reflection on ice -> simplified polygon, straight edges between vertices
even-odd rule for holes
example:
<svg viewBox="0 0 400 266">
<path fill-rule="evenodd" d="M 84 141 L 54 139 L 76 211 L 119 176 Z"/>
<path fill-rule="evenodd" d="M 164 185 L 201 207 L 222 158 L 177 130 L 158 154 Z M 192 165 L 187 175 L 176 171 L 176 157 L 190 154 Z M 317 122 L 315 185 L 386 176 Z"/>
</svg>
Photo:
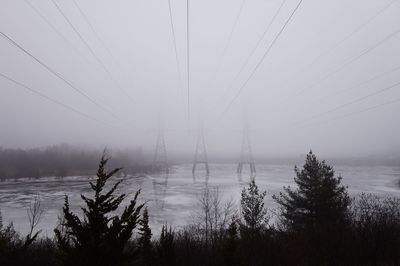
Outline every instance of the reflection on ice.
<svg viewBox="0 0 400 266">
<path fill-rule="evenodd" d="M 147 202 L 152 226 L 157 232 L 162 224 L 167 223 L 175 227 L 183 226 L 188 222 L 195 207 L 198 194 L 207 186 L 218 187 L 222 196 L 227 199 L 234 198 L 238 204 L 241 189 L 251 181 L 250 171 L 243 171 L 242 175 L 237 175 L 236 170 L 237 164 L 210 164 L 210 176 L 206 175 L 202 168 L 196 171 L 196 175 L 192 175 L 192 164 L 172 166 L 168 174 L 164 173 L 150 176 L 126 176 L 118 191 L 127 194 L 127 199 L 121 206 L 125 205 L 133 197 L 136 190 L 141 189 L 140 201 Z M 31 200 L 34 195 L 40 195 L 45 212 L 37 229 L 43 229 L 43 235 L 52 236 L 54 228 L 57 222 L 57 216 L 60 212 L 63 204 L 64 195 L 69 195 L 71 207 L 75 212 L 80 213 L 81 200 L 80 194 L 91 193 L 88 183 L 94 177 L 67 177 L 62 179 L 58 178 L 43 178 L 39 179 L 11 180 L 0 183 L 0 206 L 3 216 L 4 222 L 13 221 L 17 229 L 22 232 L 27 232 L 28 228 L 27 209 Z M 373 167 L 335 166 L 336 173 L 342 175 L 344 184 L 348 186 L 350 194 L 355 195 L 362 192 L 367 192 L 382 195 L 389 195 L 400 196 L 398 185 L 400 178 L 400 168 L 382 167 Z M 276 206 L 270 196 L 279 192 L 283 186 L 293 184 L 293 165 L 258 165 L 257 174 L 255 179 L 260 188 L 267 191 L 266 205 L 272 208 Z"/>
</svg>

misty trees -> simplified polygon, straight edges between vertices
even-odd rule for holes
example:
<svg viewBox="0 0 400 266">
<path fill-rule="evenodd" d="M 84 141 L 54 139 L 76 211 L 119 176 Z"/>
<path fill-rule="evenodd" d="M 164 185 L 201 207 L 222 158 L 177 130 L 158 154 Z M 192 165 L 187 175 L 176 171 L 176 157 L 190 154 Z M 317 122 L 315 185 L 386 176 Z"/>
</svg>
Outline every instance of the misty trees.
<svg viewBox="0 0 400 266">
<path fill-rule="evenodd" d="M 351 201 L 345 186 L 341 185 L 341 177 L 335 177 L 335 173 L 332 167 L 326 164 L 325 161 L 319 161 L 311 150 L 307 156 L 305 164 L 301 170 L 295 165 L 296 176 L 294 179 L 298 189 L 293 189 L 289 187 L 284 187 L 284 192 L 281 192 L 278 196 L 274 195 L 273 197 L 280 206 L 282 211 L 282 216 L 283 224 L 290 229 L 296 229 L 309 228 L 318 225 L 330 225 L 341 224 L 346 221 L 349 207 Z"/>
<path fill-rule="evenodd" d="M 264 199 L 266 195 L 265 191 L 260 193 L 259 189 L 254 180 L 252 180 L 249 185 L 248 189 L 243 188 L 241 195 L 241 212 L 243 220 L 241 224 L 241 232 L 247 232 L 254 233 L 258 232 L 268 224 L 268 217 L 267 210 L 264 206 Z"/>
<path fill-rule="evenodd" d="M 70 211 L 68 197 L 65 197 L 65 203 L 63 209 L 63 220 L 60 228 L 55 229 L 56 241 L 65 265 L 123 265 L 132 258 L 134 247 L 127 244 L 130 239 L 133 231 L 138 225 L 140 218 L 140 212 L 143 207 L 143 204 L 137 206 L 136 202 L 140 191 L 137 191 L 133 199 L 128 206 L 126 206 L 120 216 L 112 214 L 126 197 L 125 193 L 115 197 L 114 193 L 121 181 L 116 182 L 107 192 L 103 191 L 108 180 L 121 169 L 119 167 L 107 173 L 105 167 L 109 159 L 103 154 L 97 172 L 97 178 L 95 183 L 90 182 L 91 189 L 94 193 L 94 198 L 89 198 L 81 194 L 81 196 L 87 206 L 82 208 L 84 217 L 81 219 L 75 214 Z"/>
<path fill-rule="evenodd" d="M 97 150 L 71 146 L 67 144 L 60 144 L 38 149 L 4 149 L 0 147 L 0 179 L 30 177 L 62 177 L 70 175 L 91 175 L 95 172 L 98 159 L 101 155 L 101 151 Z M 113 150 L 113 159 L 111 163 L 111 167 L 118 165 L 124 165 L 124 173 L 130 173 L 147 172 L 151 171 L 151 165 L 144 159 L 141 149 L 132 149 L 128 150 Z"/>
</svg>

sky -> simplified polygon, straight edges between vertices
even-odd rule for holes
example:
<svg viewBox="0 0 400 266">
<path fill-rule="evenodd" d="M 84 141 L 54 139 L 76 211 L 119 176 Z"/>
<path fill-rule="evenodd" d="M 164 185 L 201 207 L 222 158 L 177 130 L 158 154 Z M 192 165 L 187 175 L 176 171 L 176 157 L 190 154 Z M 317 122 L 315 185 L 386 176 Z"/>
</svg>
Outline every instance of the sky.
<svg viewBox="0 0 400 266">
<path fill-rule="evenodd" d="M 209 154 L 225 155 L 240 154 L 244 128 L 248 129 L 254 156 L 280 156 L 304 154 L 310 149 L 325 156 L 358 156 L 374 154 L 398 153 L 400 146 L 400 51 L 400 0 L 302 0 L 112 0 L 0 0 L 0 147 L 23 148 L 40 147 L 65 142 L 77 145 L 100 147 L 140 147 L 149 151 L 154 150 L 158 129 L 162 127 L 169 154 L 193 154 L 197 137 L 202 127 Z"/>
</svg>

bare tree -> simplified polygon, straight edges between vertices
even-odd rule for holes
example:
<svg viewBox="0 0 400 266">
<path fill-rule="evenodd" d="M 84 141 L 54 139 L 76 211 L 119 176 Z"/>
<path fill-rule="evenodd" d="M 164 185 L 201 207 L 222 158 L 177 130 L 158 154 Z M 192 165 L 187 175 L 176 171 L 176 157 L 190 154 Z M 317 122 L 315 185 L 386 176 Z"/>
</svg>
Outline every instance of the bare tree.
<svg viewBox="0 0 400 266">
<path fill-rule="evenodd" d="M 35 195 L 37 196 L 34 196 L 27 210 L 28 218 L 30 226 L 30 230 L 27 236 L 26 237 L 25 246 L 31 245 L 30 244 L 34 241 L 35 241 L 38 235 L 41 231 L 41 230 L 37 231 L 33 233 L 40 221 L 44 212 L 41 202 L 40 195 Z"/>
<path fill-rule="evenodd" d="M 195 219 L 195 223 L 199 229 L 198 231 L 205 239 L 205 243 L 213 243 L 217 240 L 222 238 L 226 229 L 231 218 L 235 213 L 234 208 L 234 204 L 233 200 L 223 201 L 218 187 L 210 187 L 206 186 L 198 198 L 198 203 L 199 207 L 196 211 Z"/>
</svg>

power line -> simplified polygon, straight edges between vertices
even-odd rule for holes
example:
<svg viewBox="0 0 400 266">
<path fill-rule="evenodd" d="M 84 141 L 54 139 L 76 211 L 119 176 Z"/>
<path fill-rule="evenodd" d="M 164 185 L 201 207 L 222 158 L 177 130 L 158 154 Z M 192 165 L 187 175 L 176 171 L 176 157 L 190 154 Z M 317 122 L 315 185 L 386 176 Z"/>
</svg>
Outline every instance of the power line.
<svg viewBox="0 0 400 266">
<path fill-rule="evenodd" d="M 110 49 L 106 46 L 104 42 L 100 36 L 97 32 L 92 24 L 85 13 L 80 7 L 76 1 L 74 0 L 72 2 L 78 10 L 81 15 L 89 26 L 91 30 L 94 34 L 99 43 L 100 43 L 107 52 L 111 58 L 112 58 L 115 63 L 117 62 L 115 58 Z"/>
<path fill-rule="evenodd" d="M 190 8 L 189 3 L 190 5 L 190 0 L 187 0 L 187 6 L 186 4 L 187 10 L 187 26 L 186 24 L 187 28 L 187 94 L 188 122 L 188 126 L 190 129 L 190 34 Z"/>
<path fill-rule="evenodd" d="M 377 48 L 394 37 L 399 33 L 400 33 L 400 29 L 397 29 L 397 30 L 391 33 L 381 40 L 371 46 L 367 48 L 359 54 L 354 56 L 347 59 L 347 61 L 340 65 L 340 66 L 329 72 L 324 76 L 320 79 L 311 85 L 306 87 L 301 90 L 296 94 L 288 99 L 291 100 L 299 96 L 308 90 L 312 89 L 313 88 L 322 82 L 326 80 L 346 67 L 351 64 L 355 62 L 361 58 Z"/>
<path fill-rule="evenodd" d="M 55 76 L 61 80 L 71 88 L 102 110 L 115 118 L 116 116 L 110 111 L 95 101 L 93 99 L 80 89 L 65 78 L 59 73 L 46 64 L 38 58 L 36 57 L 16 42 L 10 37 L 4 33 L 0 31 L 0 35 L 6 40 L 14 46 L 16 47 L 30 57 Z"/>
<path fill-rule="evenodd" d="M 20 82 L 19 82 L 12 78 L 4 74 L 0 73 L 0 76 L 9 81 L 43 98 L 51 102 L 77 114 L 93 121 L 104 124 L 105 123 L 101 121 L 76 109 L 59 101 L 48 96 L 24 84 Z"/>
<path fill-rule="evenodd" d="M 318 123 L 309 124 L 302 127 L 316 126 L 317 125 L 318 125 L 333 121 L 342 119 L 359 114 L 370 111 L 371 110 L 376 109 L 400 102 L 400 98 L 398 98 L 393 100 L 392 100 L 370 107 L 357 111 L 345 114 L 345 115 L 340 116 L 330 119 L 325 120 Z"/>
<path fill-rule="evenodd" d="M 51 0 L 59 12 L 72 29 L 81 41 L 86 47 L 105 72 L 109 77 L 117 86 L 130 100 L 134 101 L 128 93 L 121 87 L 119 83 L 114 77 L 108 69 L 87 42 L 79 32 L 69 19 L 58 4 L 57 4 L 56 0 Z"/>
<path fill-rule="evenodd" d="M 400 70 L 400 66 L 398 66 L 389 70 L 376 75 L 366 80 L 360 82 L 356 84 L 349 87 L 347 87 L 338 91 L 336 91 L 330 94 L 325 95 L 317 102 L 321 102 L 321 101 L 331 97 L 334 96 L 353 90 L 367 84 L 371 83 L 371 82 L 381 78 L 382 77 L 390 74 L 399 70 Z"/>
<path fill-rule="evenodd" d="M 307 65 L 301 68 L 297 73 L 298 76 L 301 73 L 306 69 L 311 67 L 322 58 L 326 56 L 336 49 L 338 47 L 344 43 L 372 22 L 380 15 L 390 7 L 394 3 L 399 0 L 393 0 L 387 4 L 382 8 L 380 9 L 360 25 L 333 45 L 329 48 L 320 54 L 316 57 Z M 293 99 L 290 96 L 289 99 Z M 297 97 L 296 95 L 294 98 Z"/>
<path fill-rule="evenodd" d="M 298 9 L 303 1 L 304 0 L 300 0 L 288 18 L 285 22 L 283 26 L 273 40 L 270 45 L 256 65 L 254 69 L 252 71 L 249 76 L 239 89 L 237 93 L 227 106 L 227 108 L 223 111 L 221 116 L 225 114 L 230 108 L 233 103 L 240 95 L 243 90 L 254 75 L 266 57 L 269 53 L 276 42 Z"/>
<path fill-rule="evenodd" d="M 169 13 L 170 19 L 171 30 L 173 41 L 174 47 L 175 57 L 177 68 L 178 75 L 181 92 L 182 98 L 183 96 L 183 92 L 182 75 L 179 62 L 179 59 L 177 45 L 175 31 L 175 26 L 174 28 L 172 9 L 171 4 L 171 0 L 168 0 Z"/>
<path fill-rule="evenodd" d="M 381 14 L 389 8 L 393 4 L 399 0 L 392 0 L 382 8 L 380 9 L 370 17 L 363 23 L 343 38 L 337 42 L 329 48 L 315 58 L 314 59 L 308 66 L 309 67 L 310 67 L 316 63 L 319 59 L 324 57 L 329 54 L 338 47 L 349 39 L 356 34 L 361 30 L 368 25 L 373 21 Z"/>
<path fill-rule="evenodd" d="M 88 63 L 89 63 L 88 58 L 83 55 L 64 35 L 45 17 L 30 1 L 26 0 L 23 1 L 42 19 L 58 36 L 66 43 L 81 57 Z"/>
<path fill-rule="evenodd" d="M 338 106 L 334 108 L 329 110 L 310 117 L 306 119 L 299 122 L 299 123 L 303 123 L 314 119 L 325 115 L 336 111 L 362 101 L 371 97 L 378 95 L 387 91 L 400 85 L 400 81 L 396 83 L 379 90 L 361 97 L 351 101 Z"/>
<path fill-rule="evenodd" d="M 287 0 L 283 0 L 278 8 L 272 18 L 269 22 L 266 28 L 254 47 L 245 60 L 240 69 L 228 86 L 223 95 L 221 98 L 222 98 L 226 95 L 227 95 L 242 73 L 252 57 L 269 31 L 276 18 Z"/>
<path fill-rule="evenodd" d="M 232 40 L 233 34 L 235 31 L 240 17 L 242 13 L 243 8 L 246 0 L 242 0 L 240 7 L 235 18 L 235 20 L 231 30 L 229 34 L 228 39 L 226 43 L 222 53 L 220 57 L 218 62 L 217 67 L 211 80 L 211 81 L 214 80 L 219 72 L 226 55 L 227 52 Z"/>
</svg>

